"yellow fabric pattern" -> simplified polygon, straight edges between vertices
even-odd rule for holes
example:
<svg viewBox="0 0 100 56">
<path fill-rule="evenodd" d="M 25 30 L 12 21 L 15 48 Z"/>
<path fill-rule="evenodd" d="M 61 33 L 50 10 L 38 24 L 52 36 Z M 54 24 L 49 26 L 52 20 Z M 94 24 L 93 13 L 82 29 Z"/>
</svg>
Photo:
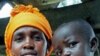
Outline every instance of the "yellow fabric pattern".
<svg viewBox="0 0 100 56">
<path fill-rule="evenodd" d="M 52 35 L 52 31 L 48 21 L 47 20 L 42 13 L 41 14 L 37 8 L 34 8 L 30 5 L 26 6 L 22 5 L 18 5 L 20 6 L 17 6 L 12 10 L 10 19 L 7 26 L 5 31 L 5 35 L 3 36 L 5 36 L 5 40 L 6 52 L 7 56 L 12 56 L 11 49 L 11 47 L 12 43 L 11 45 L 12 41 L 12 36 L 15 30 L 23 26 L 30 26 L 35 27 L 40 30 L 46 35 L 49 40 L 51 40 Z"/>
</svg>

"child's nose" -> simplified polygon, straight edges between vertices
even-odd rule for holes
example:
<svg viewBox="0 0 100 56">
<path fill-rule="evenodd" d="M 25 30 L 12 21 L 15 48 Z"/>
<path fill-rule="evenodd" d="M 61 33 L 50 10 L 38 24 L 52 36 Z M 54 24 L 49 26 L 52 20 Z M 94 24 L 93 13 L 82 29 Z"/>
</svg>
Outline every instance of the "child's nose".
<svg viewBox="0 0 100 56">
<path fill-rule="evenodd" d="M 64 56 L 71 56 L 71 52 L 69 51 L 65 52 L 61 55 Z"/>
<path fill-rule="evenodd" d="M 71 56 L 71 52 L 70 49 L 66 48 L 65 48 L 63 52 L 62 56 Z"/>
</svg>

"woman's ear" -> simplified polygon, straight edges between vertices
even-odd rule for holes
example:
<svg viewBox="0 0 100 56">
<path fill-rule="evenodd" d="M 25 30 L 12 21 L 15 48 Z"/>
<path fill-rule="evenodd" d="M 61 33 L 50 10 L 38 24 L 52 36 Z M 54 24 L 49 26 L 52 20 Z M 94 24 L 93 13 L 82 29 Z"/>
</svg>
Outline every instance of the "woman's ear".
<svg viewBox="0 0 100 56">
<path fill-rule="evenodd" d="M 91 39 L 90 42 L 91 51 L 94 52 L 97 50 L 98 46 L 98 39 L 95 37 Z"/>
<path fill-rule="evenodd" d="M 47 50 L 46 54 L 48 54 L 50 52 Z"/>
</svg>

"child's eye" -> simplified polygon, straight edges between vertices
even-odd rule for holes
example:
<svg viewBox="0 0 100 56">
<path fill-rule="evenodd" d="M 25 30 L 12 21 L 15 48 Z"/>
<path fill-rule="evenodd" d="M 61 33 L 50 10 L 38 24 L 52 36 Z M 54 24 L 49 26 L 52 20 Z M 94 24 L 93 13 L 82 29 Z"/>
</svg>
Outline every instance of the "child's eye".
<svg viewBox="0 0 100 56">
<path fill-rule="evenodd" d="M 78 42 L 71 42 L 69 45 L 70 48 L 74 48 Z"/>
</svg>

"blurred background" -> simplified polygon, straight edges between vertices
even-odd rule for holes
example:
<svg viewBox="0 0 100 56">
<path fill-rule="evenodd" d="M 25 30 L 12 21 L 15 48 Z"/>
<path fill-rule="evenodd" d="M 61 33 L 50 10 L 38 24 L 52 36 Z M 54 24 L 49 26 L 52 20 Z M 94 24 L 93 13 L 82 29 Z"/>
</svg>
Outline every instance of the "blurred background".
<svg viewBox="0 0 100 56">
<path fill-rule="evenodd" d="M 42 13 L 46 16 L 50 23 L 53 30 L 54 32 L 56 28 L 60 25 L 65 22 L 70 22 L 68 21 L 79 19 L 83 19 L 90 23 L 93 28 L 98 39 L 100 40 L 100 0 L 0 0 L 0 56 L 5 56 L 5 52 L 4 39 L 4 31 L 9 19 L 10 14 L 11 10 L 15 5 L 20 4 L 24 4 L 26 5 L 31 4 L 35 7 L 38 7 Z M 99 45 L 99 49 L 100 51 L 100 47 Z"/>
</svg>

